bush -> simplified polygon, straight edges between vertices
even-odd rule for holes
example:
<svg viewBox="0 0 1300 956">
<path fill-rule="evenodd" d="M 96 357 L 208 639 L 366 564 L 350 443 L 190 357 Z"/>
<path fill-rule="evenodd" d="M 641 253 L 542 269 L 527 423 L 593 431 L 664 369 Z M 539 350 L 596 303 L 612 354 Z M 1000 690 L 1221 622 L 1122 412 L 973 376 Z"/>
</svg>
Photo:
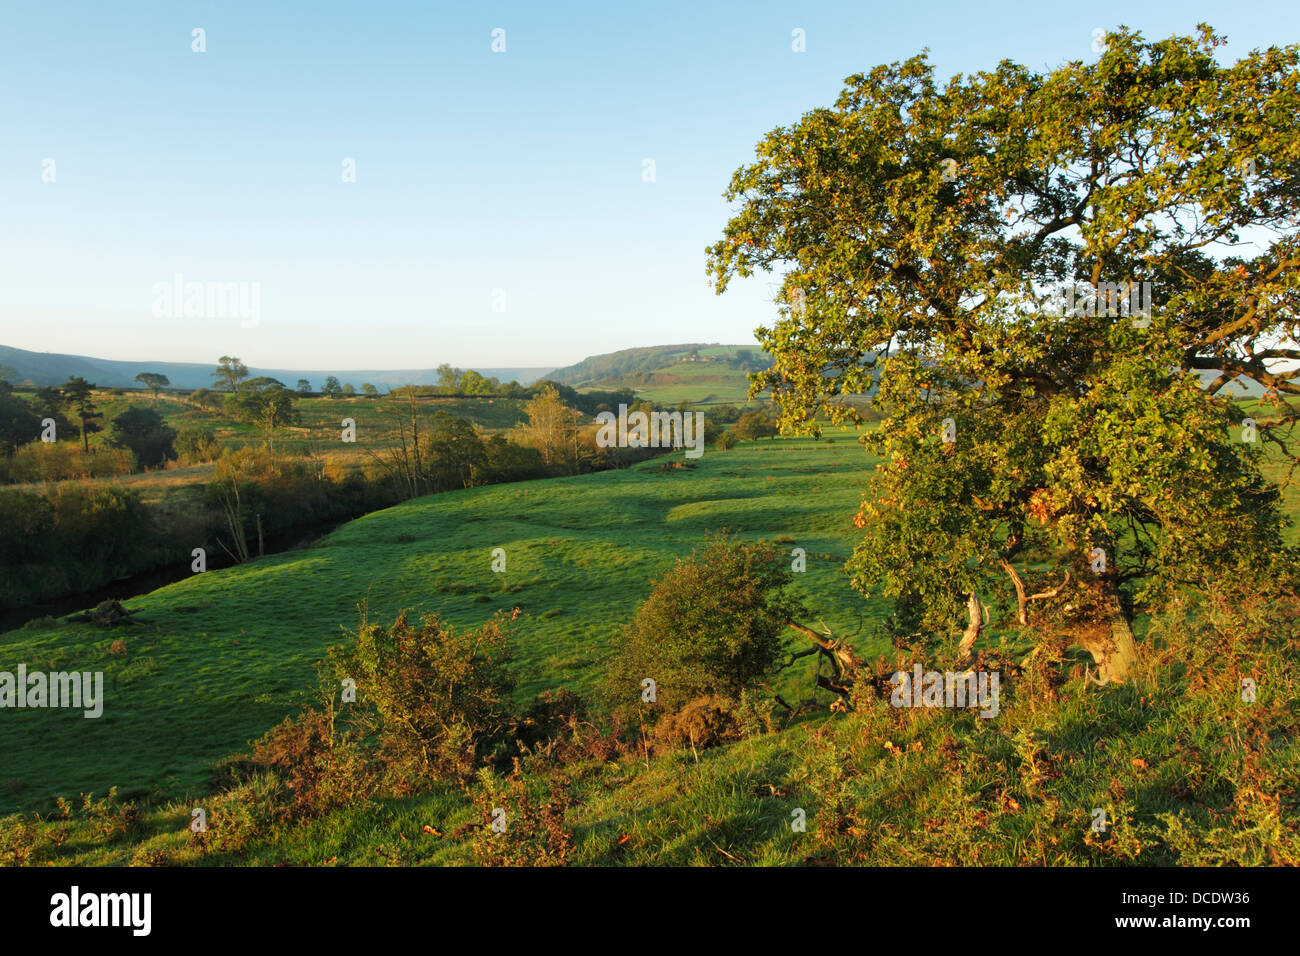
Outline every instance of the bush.
<svg viewBox="0 0 1300 956">
<path fill-rule="evenodd" d="M 190 403 L 204 409 L 220 412 L 224 410 L 224 396 L 220 393 L 204 388 L 199 388 L 189 395 Z"/>
<path fill-rule="evenodd" d="M 574 849 L 573 833 L 565 826 L 565 817 L 573 802 L 567 779 L 556 775 L 547 780 L 548 794 L 544 801 L 533 796 L 530 786 L 535 777 L 526 773 L 517 760 L 514 771 L 503 781 L 485 767 L 481 774 L 482 788 L 473 793 L 475 806 L 482 823 L 476 830 L 473 847 L 476 860 L 484 866 L 565 866 Z"/>
<path fill-rule="evenodd" d="M 607 687 L 613 713 L 630 718 L 639 705 L 644 678 L 656 681 L 656 701 L 650 713 L 674 712 L 690 701 L 715 694 L 737 700 L 743 691 L 761 689 L 775 669 L 784 648 L 784 631 L 803 608 L 784 591 L 793 579 L 783 555 L 765 543 L 749 544 L 731 541 L 725 534 L 713 538 L 702 552 L 693 553 L 658 580 L 628 629 L 616 641 Z"/>
<path fill-rule="evenodd" d="M 0 564 L 6 571 L 0 578 L 0 606 L 17 606 L 107 581 L 136 570 L 151 552 L 155 528 L 138 494 L 126 488 L 110 486 L 88 486 L 65 481 L 40 494 L 10 490 L 0 491 Z"/>
<path fill-rule="evenodd" d="M 653 737 L 656 744 L 670 748 L 689 746 L 696 748 L 712 747 L 738 738 L 741 734 L 736 702 L 729 698 L 716 695 L 705 695 L 689 702 L 678 711 L 664 715 L 655 725 Z"/>
<path fill-rule="evenodd" d="M 97 448 L 93 454 L 84 454 L 78 444 L 70 442 L 48 443 L 37 441 L 20 446 L 11 458 L 4 462 L 6 480 L 14 483 L 40 481 L 57 481 L 131 474 L 137 464 L 131 450 L 118 448 Z"/>
<path fill-rule="evenodd" d="M 415 627 L 403 611 L 390 627 L 363 623 L 351 645 L 330 651 L 337 679 L 354 678 L 359 697 L 351 719 L 363 736 L 375 740 L 380 756 L 391 769 L 394 788 L 400 790 L 404 781 L 422 780 L 432 775 L 468 778 L 496 746 L 504 744 L 514 722 L 508 701 L 516 683 L 507 668 L 511 656 L 508 649 L 509 622 L 499 615 L 476 629 L 456 631 L 436 615 L 425 615 Z"/>
<path fill-rule="evenodd" d="M 215 460 L 221 453 L 221 446 L 212 429 L 193 425 L 181 427 L 176 436 L 173 446 L 182 464 L 197 464 Z"/>
<path fill-rule="evenodd" d="M 374 778 L 366 771 L 365 762 L 349 737 L 337 741 L 329 716 L 311 707 L 295 717 L 287 718 L 257 741 L 244 767 L 274 775 L 283 786 L 281 799 L 277 801 L 276 816 L 280 822 L 310 818 L 365 798 L 373 789 Z"/>
</svg>

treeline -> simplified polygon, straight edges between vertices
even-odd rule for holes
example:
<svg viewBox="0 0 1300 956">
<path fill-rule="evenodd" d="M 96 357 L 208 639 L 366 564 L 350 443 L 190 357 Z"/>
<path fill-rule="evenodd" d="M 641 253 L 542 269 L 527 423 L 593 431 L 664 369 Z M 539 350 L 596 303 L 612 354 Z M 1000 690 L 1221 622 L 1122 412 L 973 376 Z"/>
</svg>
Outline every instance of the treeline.
<svg viewBox="0 0 1300 956">
<path fill-rule="evenodd" d="M 436 408 L 430 416 L 416 389 L 401 390 L 407 414 L 397 422 L 397 439 L 371 459 L 402 497 L 414 497 L 431 492 L 503 482 L 578 474 L 626 466 L 660 453 L 663 449 L 614 447 L 602 448 L 596 444 L 596 426 L 583 420 L 584 412 L 568 404 L 565 394 L 595 410 L 606 410 L 606 403 L 545 382 L 525 406 L 526 423 L 522 423 L 509 435 L 486 435 L 477 425 Z M 631 393 L 600 393 L 600 397 L 627 401 Z"/>
<path fill-rule="evenodd" d="M 95 403 L 95 385 L 75 376 L 62 386 L 41 387 L 25 400 L 14 393 L 11 383 L 0 377 L 0 483 L 65 480 L 127 474 L 141 467 L 156 467 L 177 457 L 174 443 L 178 435 L 154 409 L 131 406 L 107 422 L 107 446 L 91 454 L 88 436 L 105 430 L 104 417 Z"/>
<path fill-rule="evenodd" d="M 171 499 L 145 502 L 137 490 L 125 486 L 63 481 L 33 491 L 0 488 L 0 608 L 15 608 L 97 589 L 108 583 L 170 565 L 189 567 L 194 548 L 204 548 L 209 569 L 230 563 L 241 539 L 249 544 L 241 559 L 257 556 L 259 539 L 324 522 L 345 520 L 397 502 L 398 498 L 384 483 L 318 458 L 292 456 L 252 446 L 225 451 L 217 463 L 214 477 L 185 508 L 176 508 Z M 230 497 L 240 502 L 233 525 L 222 503 Z"/>
<path fill-rule="evenodd" d="M 250 560 L 263 552 L 265 539 L 300 528 L 346 520 L 416 496 L 459 488 L 623 467 L 661 453 L 662 449 L 598 448 L 594 440 L 594 428 L 581 425 L 578 412 L 565 405 L 551 388 L 528 405 L 529 421 L 510 436 L 488 435 L 472 423 L 439 410 L 430 415 L 414 400 L 393 445 L 358 463 L 250 445 L 214 453 L 219 447 L 204 429 L 182 429 L 174 441 L 186 456 L 212 454 L 217 458 L 212 480 L 203 486 L 197 506 L 182 509 L 146 502 L 131 488 L 64 481 L 38 491 L 0 489 L 0 607 L 13 608 L 96 589 L 109 582 L 170 565 L 189 566 L 194 548 L 204 548 L 209 568 Z M 76 456 L 93 461 L 104 456 Z"/>
</svg>

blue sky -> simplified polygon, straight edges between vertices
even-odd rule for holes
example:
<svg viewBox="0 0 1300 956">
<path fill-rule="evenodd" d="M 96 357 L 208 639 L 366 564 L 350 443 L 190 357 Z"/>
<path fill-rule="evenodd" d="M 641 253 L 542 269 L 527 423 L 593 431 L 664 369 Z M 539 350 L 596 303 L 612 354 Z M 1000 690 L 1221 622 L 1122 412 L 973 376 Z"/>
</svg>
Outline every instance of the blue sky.
<svg viewBox="0 0 1300 956">
<path fill-rule="evenodd" d="M 251 365 L 296 368 L 383 368 L 563 365 L 618 348 L 689 341 L 744 342 L 773 317 L 774 280 L 759 276 L 716 297 L 706 284 L 704 248 L 718 237 L 729 213 L 721 191 L 764 133 L 834 99 L 845 76 L 929 49 L 940 76 L 989 68 L 1005 57 L 1039 69 L 1094 56 L 1091 31 L 1124 23 L 1156 38 L 1209 22 L 1231 40 L 1221 57 L 1232 60 L 1252 48 L 1300 40 L 1294 3 L 1057 4 L 665 2 L 650 3 L 126 2 L 120 4 L 7 1 L 0 8 L 0 345 L 109 358 L 207 362 L 232 353 Z M 154 315 L 155 285 L 184 281 L 259 283 L 260 319 Z M 505 53 L 491 52 L 493 28 L 505 29 Z M 195 27 L 206 31 L 206 53 L 191 52 Z M 790 49 L 795 27 L 806 31 L 806 53 Z M 342 182 L 342 163 L 356 162 L 356 182 Z M 655 162 L 655 182 L 642 182 L 644 159 Z M 45 159 L 54 159 L 54 182 L 42 182 Z"/>
</svg>

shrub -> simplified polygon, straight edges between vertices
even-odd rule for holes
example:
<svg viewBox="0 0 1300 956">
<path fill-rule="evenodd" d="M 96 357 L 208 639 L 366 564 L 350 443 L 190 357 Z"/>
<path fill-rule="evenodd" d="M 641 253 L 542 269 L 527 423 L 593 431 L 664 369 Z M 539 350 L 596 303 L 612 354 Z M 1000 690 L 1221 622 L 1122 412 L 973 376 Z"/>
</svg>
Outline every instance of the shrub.
<svg viewBox="0 0 1300 956">
<path fill-rule="evenodd" d="M 363 623 L 351 645 L 330 651 L 337 679 L 354 678 L 359 698 L 351 719 L 363 736 L 375 740 L 380 755 L 393 771 L 392 784 L 400 789 L 402 781 L 437 775 L 467 778 L 496 745 L 504 743 L 513 722 L 508 699 L 516 684 L 507 667 L 511 656 L 507 646 L 510 623 L 499 615 L 476 629 L 456 630 L 436 615 L 425 615 L 418 626 L 411 624 L 405 611 L 388 627 Z"/>
<path fill-rule="evenodd" d="M 122 448 L 98 448 L 93 454 L 85 454 L 79 445 L 69 442 L 48 443 L 36 441 L 20 446 L 6 464 L 7 479 L 11 482 L 55 481 L 124 475 L 134 470 L 136 462 L 132 451 Z"/>
<path fill-rule="evenodd" d="M 183 426 L 178 432 L 174 442 L 175 450 L 182 464 L 196 464 L 215 460 L 221 453 L 221 447 L 212 429 L 193 425 Z"/>
<path fill-rule="evenodd" d="M 521 717 L 510 737 L 522 751 L 534 757 L 547 759 L 557 764 L 566 764 L 582 760 L 608 761 L 623 751 L 617 726 L 611 731 L 604 731 L 593 722 L 587 703 L 581 696 L 565 689 L 545 691 L 537 696 Z"/>
<path fill-rule="evenodd" d="M 113 579 L 139 567 L 150 548 L 154 527 L 138 495 L 129 489 L 110 486 L 86 486 L 64 481 L 41 494 L 11 490 L 0 492 L 0 564 L 7 572 L 0 576 L 0 606 L 19 605 L 48 596 Z"/>
<path fill-rule="evenodd" d="M 785 591 L 793 579 L 782 555 L 764 542 L 748 544 L 733 541 L 724 534 L 713 538 L 702 552 L 694 552 L 659 579 L 628 629 L 616 641 L 607 689 L 614 713 L 626 716 L 639 705 L 643 679 L 650 678 L 656 681 L 656 701 L 651 713 L 672 712 L 693 699 L 715 694 L 737 700 L 742 691 L 761 689 L 775 669 L 784 647 L 784 630 L 803 609 Z"/>
<path fill-rule="evenodd" d="M 145 549 L 152 538 L 153 524 L 137 492 L 121 486 L 89 486 L 61 483 L 47 495 L 53 509 L 54 533 L 57 537 L 59 550 L 55 554 L 74 555 L 79 566 L 89 569 L 102 569 L 119 575 L 138 565 L 139 552 Z"/>
<path fill-rule="evenodd" d="M 655 724 L 653 738 L 656 744 L 670 748 L 689 746 L 693 748 L 704 748 L 718 745 L 738 738 L 741 734 L 736 702 L 729 698 L 716 695 L 705 695 L 689 702 L 676 712 L 666 714 Z"/>
<path fill-rule="evenodd" d="M 312 817 L 365 798 L 373 790 L 374 780 L 350 737 L 336 740 L 331 720 L 327 715 L 313 708 L 309 708 L 295 717 L 287 718 L 257 741 L 247 762 L 248 767 L 273 774 L 283 786 L 282 796 L 278 802 L 276 816 L 281 822 Z"/>
<path fill-rule="evenodd" d="M 476 859 L 482 866 L 565 866 L 574 849 L 573 834 L 565 825 L 565 817 L 573 802 L 568 787 L 568 780 L 555 774 L 547 781 L 549 792 L 547 800 L 536 799 L 530 792 L 529 783 L 534 777 L 525 773 L 517 760 L 512 774 L 503 781 L 485 767 L 481 774 L 482 787 L 473 796 L 482 824 L 477 828 L 473 846 Z M 494 822 L 503 829 L 493 829 Z"/>
</svg>

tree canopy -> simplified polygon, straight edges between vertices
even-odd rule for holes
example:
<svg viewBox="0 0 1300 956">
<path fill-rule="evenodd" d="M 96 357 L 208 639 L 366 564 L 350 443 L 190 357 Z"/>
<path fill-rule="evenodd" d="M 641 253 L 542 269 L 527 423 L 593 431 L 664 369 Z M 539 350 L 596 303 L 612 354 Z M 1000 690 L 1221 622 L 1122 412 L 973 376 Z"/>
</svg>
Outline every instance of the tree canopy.
<svg viewBox="0 0 1300 956">
<path fill-rule="evenodd" d="M 226 398 L 226 407 L 232 417 L 259 425 L 269 431 L 281 426 L 297 422 L 297 414 L 294 404 L 294 394 L 281 382 L 271 377 L 257 377 L 241 383 L 236 393 Z"/>
<path fill-rule="evenodd" d="M 740 206 L 708 256 L 719 293 L 732 278 L 768 269 L 783 273 L 779 322 L 756 332 L 775 365 L 752 378 L 754 392 L 772 388 L 786 431 L 817 433 L 819 415 L 839 423 L 859 417 L 845 397 L 875 389 L 888 417 L 869 440 L 883 459 L 856 519 L 866 534 L 849 566 L 860 590 L 895 598 L 907 626 L 944 629 L 967 604 L 978 635 L 979 594 L 998 586 L 1016 590 L 1019 618 L 1028 618 L 1020 558 L 1046 559 L 1058 585 L 1067 569 L 1086 581 L 1118 627 L 1117 587 L 1133 580 L 1147 598 L 1238 576 L 1270 574 L 1284 557 L 1276 489 L 1261 474 L 1261 439 L 1279 441 L 1294 412 L 1278 399 L 1271 420 L 1249 423 L 1224 389 L 1244 373 L 1277 395 L 1300 394 L 1300 347 L 1296 345 L 1300 102 L 1296 46 L 1257 51 L 1226 67 L 1213 54 L 1224 41 L 1203 24 L 1198 35 L 1151 42 L 1125 27 L 1109 34 L 1097 63 L 1072 62 L 1044 74 L 1010 62 L 940 85 L 924 55 L 850 77 L 833 108 L 815 110 L 759 142 L 756 161 L 737 171 L 725 196 Z"/>
<path fill-rule="evenodd" d="M 249 376 L 249 371 L 238 357 L 220 356 L 217 369 L 211 374 L 214 381 L 214 387 L 217 391 L 234 392 L 238 387 L 241 381 Z"/>
<path fill-rule="evenodd" d="M 89 453 L 88 435 L 102 430 L 96 420 L 103 417 L 93 400 L 93 391 L 96 386 L 79 376 L 72 376 L 60 389 L 63 401 L 79 417 L 83 452 Z"/>
<path fill-rule="evenodd" d="M 169 377 L 164 374 L 158 373 L 141 372 L 136 375 L 134 380 L 140 383 L 151 391 L 155 405 L 160 391 L 160 390 L 171 385 Z"/>
</svg>

